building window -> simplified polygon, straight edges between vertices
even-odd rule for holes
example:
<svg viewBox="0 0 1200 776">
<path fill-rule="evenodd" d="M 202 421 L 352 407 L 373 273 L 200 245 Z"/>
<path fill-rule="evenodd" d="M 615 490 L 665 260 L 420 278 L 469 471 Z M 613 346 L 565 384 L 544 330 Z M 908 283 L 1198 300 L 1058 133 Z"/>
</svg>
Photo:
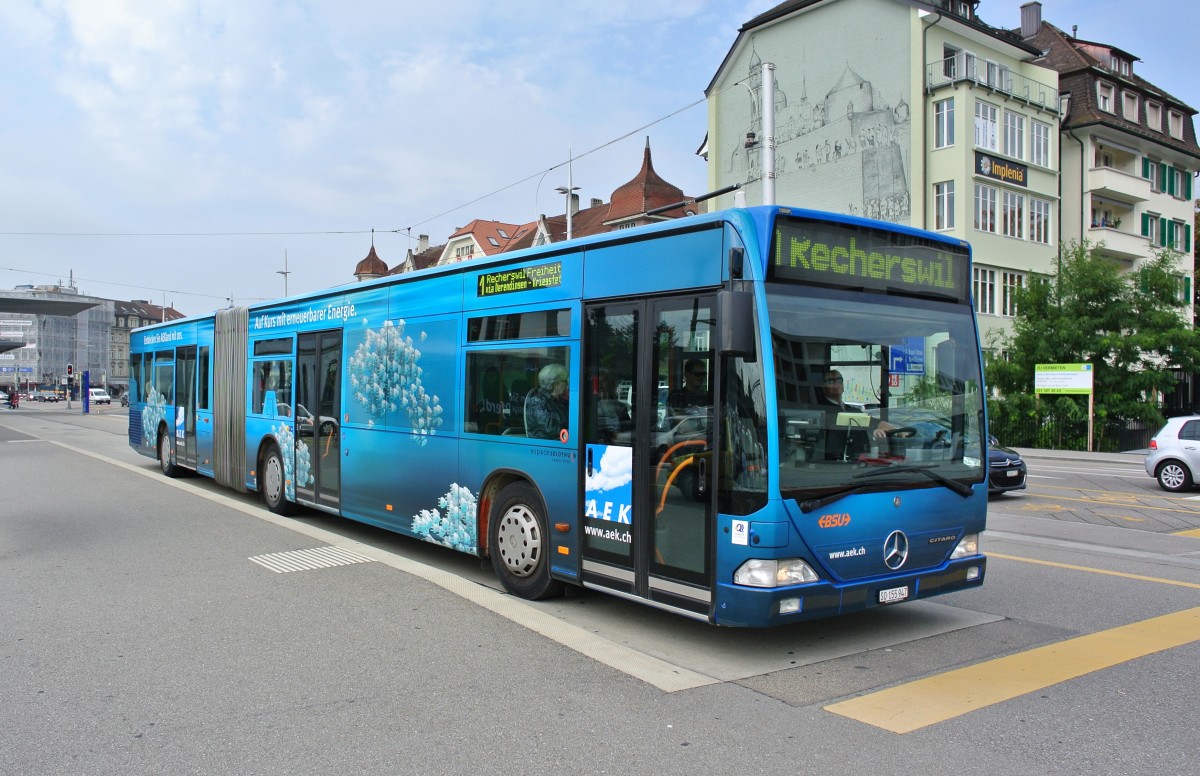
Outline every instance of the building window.
<svg viewBox="0 0 1200 776">
<path fill-rule="evenodd" d="M 1146 107 L 1146 123 L 1149 128 L 1159 132 L 1162 132 L 1161 105 L 1151 102 L 1147 102 Z"/>
<path fill-rule="evenodd" d="M 1183 140 L 1183 117 L 1181 113 L 1172 110 L 1168 112 L 1169 133 L 1173 138 Z"/>
<path fill-rule="evenodd" d="M 996 89 L 1004 91 L 1011 92 L 1012 88 L 1012 75 L 1010 69 L 995 62 L 987 61 L 986 64 L 987 84 Z"/>
<path fill-rule="evenodd" d="M 1161 238 L 1161 231 L 1159 228 L 1160 219 L 1158 215 L 1154 213 L 1144 213 L 1142 217 L 1141 232 L 1142 236 L 1146 237 L 1151 245 L 1162 245 Z"/>
<path fill-rule="evenodd" d="M 1160 164 L 1151 158 L 1143 157 L 1142 162 L 1142 176 L 1149 181 L 1152 192 L 1158 192 L 1163 190 L 1159 187 L 1163 184 L 1159 176 Z"/>
<path fill-rule="evenodd" d="M 1002 216 L 1003 232 L 1005 236 L 1021 239 L 1024 235 L 1024 195 L 1014 192 L 1005 191 L 1003 197 L 1003 211 Z"/>
<path fill-rule="evenodd" d="M 995 314 L 995 301 L 996 279 L 994 270 L 977 267 L 973 271 L 973 293 L 976 311 L 980 314 Z"/>
<path fill-rule="evenodd" d="M 955 225 L 954 208 L 954 181 L 949 181 L 934 184 L 935 212 L 935 229 L 940 230 L 953 229 Z"/>
<path fill-rule="evenodd" d="M 998 122 L 998 108 L 985 102 L 977 101 L 975 107 L 975 146 L 994 151 L 999 151 Z"/>
<path fill-rule="evenodd" d="M 1045 167 L 1050 167 L 1050 147 L 1051 129 L 1050 125 L 1035 120 L 1031 120 L 1031 140 L 1030 159 L 1033 164 Z"/>
<path fill-rule="evenodd" d="M 1005 153 L 1017 159 L 1024 159 L 1025 118 L 1023 115 L 1005 111 Z"/>
<path fill-rule="evenodd" d="M 1097 96 L 1099 109 L 1109 113 L 1115 113 L 1114 101 L 1115 97 L 1115 89 L 1113 85 L 1101 82 L 1097 82 Z"/>
<path fill-rule="evenodd" d="M 934 103 L 935 121 L 935 148 L 944 148 L 954 145 L 954 100 L 951 98 L 943 100 Z"/>
<path fill-rule="evenodd" d="M 1030 214 L 1029 239 L 1034 242 L 1045 244 L 1049 244 L 1051 223 L 1050 218 L 1052 204 L 1048 201 L 1030 197 Z"/>
<path fill-rule="evenodd" d="M 1122 112 L 1125 119 L 1134 123 L 1138 123 L 1139 117 L 1139 99 L 1137 95 L 1127 91 L 1123 93 L 1123 108 Z"/>
<path fill-rule="evenodd" d="M 943 74 L 947 79 L 954 80 L 958 77 L 958 60 L 959 50 L 946 44 L 943 49 Z"/>
<path fill-rule="evenodd" d="M 974 191 L 975 206 L 974 213 L 974 226 L 976 230 L 993 233 L 997 231 L 996 215 L 997 205 L 997 189 L 980 184 L 975 184 Z"/>
<path fill-rule="evenodd" d="M 1024 276 L 1020 273 L 1006 271 L 1002 273 L 1001 299 L 1000 314 L 1006 317 L 1014 317 L 1017 313 L 1016 298 L 1016 290 L 1022 287 Z"/>
</svg>

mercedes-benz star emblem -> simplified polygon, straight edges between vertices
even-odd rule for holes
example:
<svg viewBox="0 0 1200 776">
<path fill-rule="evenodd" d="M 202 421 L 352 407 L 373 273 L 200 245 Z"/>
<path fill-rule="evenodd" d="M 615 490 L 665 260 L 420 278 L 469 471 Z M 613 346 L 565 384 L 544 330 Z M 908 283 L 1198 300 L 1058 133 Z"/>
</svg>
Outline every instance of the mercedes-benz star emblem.
<svg viewBox="0 0 1200 776">
<path fill-rule="evenodd" d="M 883 560 L 888 569 L 897 570 L 903 566 L 907 559 L 909 552 L 909 542 L 907 537 L 902 531 L 896 530 L 889 535 L 883 544 Z"/>
</svg>

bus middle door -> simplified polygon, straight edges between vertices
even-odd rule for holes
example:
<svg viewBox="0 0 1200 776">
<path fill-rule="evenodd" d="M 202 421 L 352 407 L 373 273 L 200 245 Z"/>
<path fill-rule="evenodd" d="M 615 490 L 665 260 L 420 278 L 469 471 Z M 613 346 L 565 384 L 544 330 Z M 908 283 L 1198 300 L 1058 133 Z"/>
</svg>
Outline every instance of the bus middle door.
<svg viewBox="0 0 1200 776">
<path fill-rule="evenodd" d="M 341 362 L 342 330 L 317 331 L 298 335 L 295 432 L 307 465 L 307 475 L 302 483 L 298 473 L 296 484 L 297 500 L 335 512 L 340 506 L 340 482 Z"/>
<path fill-rule="evenodd" d="M 588 305 L 586 310 L 582 398 L 584 419 L 583 494 L 583 583 L 639 598 L 694 616 L 709 617 L 712 595 L 713 477 L 712 440 L 715 412 L 712 388 L 714 297 L 707 295 Z"/>
</svg>

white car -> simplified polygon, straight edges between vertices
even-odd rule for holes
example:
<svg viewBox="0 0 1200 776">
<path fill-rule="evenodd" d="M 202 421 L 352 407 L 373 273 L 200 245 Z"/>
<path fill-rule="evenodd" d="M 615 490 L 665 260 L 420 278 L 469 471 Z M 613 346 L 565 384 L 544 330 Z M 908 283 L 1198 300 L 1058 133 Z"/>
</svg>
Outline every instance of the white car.
<svg viewBox="0 0 1200 776">
<path fill-rule="evenodd" d="M 97 404 L 111 404 L 112 398 L 107 392 L 107 391 L 101 388 L 90 388 L 89 391 L 88 396 L 90 403 Z"/>
</svg>

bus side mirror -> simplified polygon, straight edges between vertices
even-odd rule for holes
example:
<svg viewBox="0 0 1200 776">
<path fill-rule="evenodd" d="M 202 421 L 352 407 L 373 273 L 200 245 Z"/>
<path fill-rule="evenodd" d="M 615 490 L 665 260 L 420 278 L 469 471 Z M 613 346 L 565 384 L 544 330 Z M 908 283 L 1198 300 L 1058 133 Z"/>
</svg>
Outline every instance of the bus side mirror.
<svg viewBox="0 0 1200 776">
<path fill-rule="evenodd" d="M 717 314 L 719 330 L 719 350 L 722 355 L 730 355 L 741 356 L 746 362 L 753 362 L 757 360 L 755 344 L 756 321 L 754 314 L 753 293 L 749 291 L 739 291 L 723 290 L 717 293 Z"/>
</svg>

